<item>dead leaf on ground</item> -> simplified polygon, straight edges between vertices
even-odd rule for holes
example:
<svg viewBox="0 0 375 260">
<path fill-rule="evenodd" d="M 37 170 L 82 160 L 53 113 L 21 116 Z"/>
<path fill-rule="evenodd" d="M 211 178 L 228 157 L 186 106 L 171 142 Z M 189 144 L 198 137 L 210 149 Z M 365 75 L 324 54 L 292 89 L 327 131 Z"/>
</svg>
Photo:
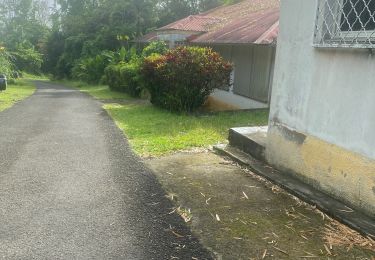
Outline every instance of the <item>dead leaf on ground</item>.
<svg viewBox="0 0 375 260">
<path fill-rule="evenodd" d="M 179 234 L 173 230 L 171 230 L 172 234 L 173 234 L 178 238 L 182 238 L 185 237 Z"/>
<path fill-rule="evenodd" d="M 192 213 L 191 213 L 190 209 L 182 208 L 183 207 L 178 207 L 176 210 L 177 213 L 183 218 L 186 223 L 191 221 L 192 217 Z"/>
<path fill-rule="evenodd" d="M 287 252 L 277 247 L 273 246 L 272 246 L 274 249 L 286 255 L 289 255 Z"/>
<path fill-rule="evenodd" d="M 331 251 L 330 250 L 326 244 L 324 244 L 324 247 L 328 255 L 332 255 Z"/>
<path fill-rule="evenodd" d="M 263 259 L 266 257 L 267 253 L 267 249 L 265 249 L 263 253 L 262 258 Z"/>
<path fill-rule="evenodd" d="M 325 242 L 329 245 L 332 251 L 332 246 L 341 246 L 345 247 L 349 251 L 355 246 L 370 250 L 375 252 L 375 241 L 369 237 L 365 237 L 361 235 L 357 232 L 350 228 L 338 222 L 339 221 L 332 220 L 330 223 L 325 225 L 323 233 Z"/>
</svg>

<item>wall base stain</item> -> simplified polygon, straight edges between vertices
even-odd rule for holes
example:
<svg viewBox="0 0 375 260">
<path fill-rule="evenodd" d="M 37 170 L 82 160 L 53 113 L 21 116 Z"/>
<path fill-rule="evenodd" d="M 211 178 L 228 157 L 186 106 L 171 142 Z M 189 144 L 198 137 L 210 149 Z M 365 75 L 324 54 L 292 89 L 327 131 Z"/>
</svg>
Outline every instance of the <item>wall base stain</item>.
<svg viewBox="0 0 375 260">
<path fill-rule="evenodd" d="M 319 189 L 347 203 L 353 207 L 361 210 L 368 214 L 375 216 L 375 161 L 332 144 L 326 142 L 313 136 L 298 133 L 281 125 L 275 124 L 269 128 L 267 141 L 266 156 L 268 162 L 278 168 L 282 170 L 290 172 L 297 177 Z M 301 139 L 301 135 L 307 137 Z"/>
<path fill-rule="evenodd" d="M 221 101 L 211 96 L 209 96 L 205 103 L 203 107 L 206 111 L 228 111 L 239 110 L 241 109 L 237 107 L 227 103 Z"/>
</svg>

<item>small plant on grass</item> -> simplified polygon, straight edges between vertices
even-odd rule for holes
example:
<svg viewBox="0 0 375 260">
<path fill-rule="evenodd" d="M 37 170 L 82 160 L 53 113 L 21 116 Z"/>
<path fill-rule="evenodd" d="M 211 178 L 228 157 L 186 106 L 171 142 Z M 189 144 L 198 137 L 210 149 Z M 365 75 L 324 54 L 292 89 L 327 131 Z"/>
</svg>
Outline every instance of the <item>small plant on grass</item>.
<svg viewBox="0 0 375 260">
<path fill-rule="evenodd" d="M 229 84 L 229 80 L 232 69 L 232 65 L 228 62 L 224 61 L 220 55 L 209 48 L 193 47 L 180 47 L 169 51 L 164 55 L 152 55 L 144 60 L 142 67 L 142 74 L 144 78 L 145 85 L 151 95 L 151 102 L 155 105 L 172 111 L 181 112 L 192 112 L 201 107 L 215 88 L 220 88 Z"/>
</svg>

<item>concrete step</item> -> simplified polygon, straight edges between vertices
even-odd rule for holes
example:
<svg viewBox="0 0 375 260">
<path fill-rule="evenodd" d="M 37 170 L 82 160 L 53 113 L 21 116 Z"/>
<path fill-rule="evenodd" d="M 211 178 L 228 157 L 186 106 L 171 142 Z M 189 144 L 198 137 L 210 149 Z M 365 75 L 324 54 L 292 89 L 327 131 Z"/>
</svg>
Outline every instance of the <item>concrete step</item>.
<svg viewBox="0 0 375 260">
<path fill-rule="evenodd" d="M 247 127 L 233 128 L 229 130 L 229 142 L 231 146 L 235 147 L 259 160 L 265 160 L 265 152 L 266 142 L 267 136 L 268 126 L 263 126 L 261 127 Z"/>
<path fill-rule="evenodd" d="M 373 217 L 356 210 L 348 211 L 348 207 L 343 203 L 294 177 L 289 173 L 279 171 L 273 168 L 262 161 L 255 159 L 247 153 L 245 153 L 237 148 L 230 145 L 218 145 L 213 148 L 220 153 L 231 158 L 238 163 L 248 168 L 253 172 L 279 186 L 290 193 L 304 201 L 316 207 L 331 217 L 352 228 L 365 236 L 375 239 L 375 223 Z"/>
</svg>

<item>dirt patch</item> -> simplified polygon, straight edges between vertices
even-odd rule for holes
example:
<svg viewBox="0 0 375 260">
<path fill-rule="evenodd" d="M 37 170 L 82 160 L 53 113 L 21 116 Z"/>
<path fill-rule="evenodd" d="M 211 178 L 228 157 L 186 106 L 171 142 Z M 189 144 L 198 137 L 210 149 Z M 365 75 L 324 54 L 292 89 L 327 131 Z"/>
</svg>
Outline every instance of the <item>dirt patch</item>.
<svg viewBox="0 0 375 260">
<path fill-rule="evenodd" d="M 327 239 L 327 225 L 337 237 L 347 234 L 348 230 L 344 228 L 313 207 L 304 203 L 277 187 L 248 171 L 242 169 L 228 160 L 209 152 L 203 153 L 182 153 L 146 161 L 148 165 L 156 174 L 159 180 L 169 193 L 168 197 L 175 202 L 176 208 L 171 211 L 181 212 L 182 216 L 191 226 L 193 231 L 200 239 L 205 246 L 214 252 L 218 259 L 324 259 L 374 259 L 375 255 L 372 241 L 362 237 L 356 233 L 350 233 L 355 237 L 335 243 Z M 343 241 L 349 241 L 352 245 L 346 245 Z M 356 244 L 352 241 L 361 241 Z"/>
</svg>

